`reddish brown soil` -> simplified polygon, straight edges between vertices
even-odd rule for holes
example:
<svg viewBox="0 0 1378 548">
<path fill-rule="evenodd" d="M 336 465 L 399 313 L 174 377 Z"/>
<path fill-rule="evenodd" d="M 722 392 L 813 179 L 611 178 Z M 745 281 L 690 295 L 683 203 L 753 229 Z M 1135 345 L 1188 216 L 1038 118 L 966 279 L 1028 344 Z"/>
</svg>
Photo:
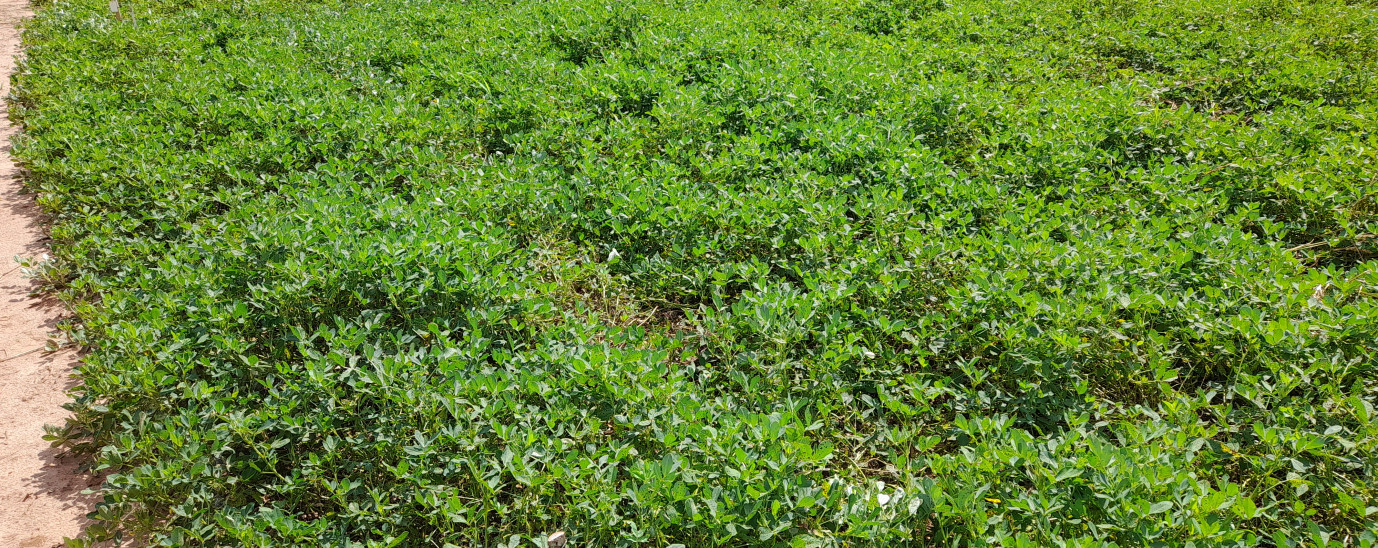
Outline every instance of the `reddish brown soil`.
<svg viewBox="0 0 1378 548">
<path fill-rule="evenodd" d="M 9 143 L 16 130 L 9 122 L 7 108 L 0 102 L 0 143 L 4 150 L 0 157 L 0 361 L 0 451 L 0 547 L 45 548 L 63 546 L 63 538 L 78 536 L 96 499 L 81 492 L 99 483 L 80 472 L 77 460 L 63 457 L 42 438 L 44 424 L 61 425 L 68 413 L 60 406 L 68 400 L 66 390 L 72 386 L 72 371 L 78 357 L 69 349 L 46 353 L 44 346 L 65 311 L 52 297 L 33 296 L 36 282 L 25 278 L 14 257 L 37 258 L 48 253 L 43 217 L 31 194 L 23 191 L 20 172 L 10 156 Z M 21 53 L 18 24 L 31 13 L 27 0 L 0 0 L 0 96 L 9 94 L 8 76 L 15 68 L 15 57 Z"/>
</svg>

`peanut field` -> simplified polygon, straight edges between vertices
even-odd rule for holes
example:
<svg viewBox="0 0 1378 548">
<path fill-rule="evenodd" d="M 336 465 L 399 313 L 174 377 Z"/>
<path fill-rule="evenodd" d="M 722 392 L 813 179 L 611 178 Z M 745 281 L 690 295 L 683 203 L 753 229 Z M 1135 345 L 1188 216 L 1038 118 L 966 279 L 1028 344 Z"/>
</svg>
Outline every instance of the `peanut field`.
<svg viewBox="0 0 1378 548">
<path fill-rule="evenodd" d="M 104 499 L 79 547 L 114 538 L 161 546 L 538 547 L 562 531 L 571 547 L 1200 546 L 1371 547 L 1378 543 L 1378 59 L 1378 2 L 1366 0 L 122 0 L 38 0 L 10 104 L 24 131 L 13 147 L 52 222 L 54 255 L 37 273 L 73 312 L 65 336 L 85 352 L 68 422 L 48 436 L 105 476 Z"/>
</svg>

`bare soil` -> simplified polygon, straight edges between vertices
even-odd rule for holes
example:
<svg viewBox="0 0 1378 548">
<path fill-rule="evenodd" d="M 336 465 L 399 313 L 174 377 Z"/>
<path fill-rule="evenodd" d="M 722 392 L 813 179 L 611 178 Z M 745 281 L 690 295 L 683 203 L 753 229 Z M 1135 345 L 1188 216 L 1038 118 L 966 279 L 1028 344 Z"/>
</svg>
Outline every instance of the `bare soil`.
<svg viewBox="0 0 1378 548">
<path fill-rule="evenodd" d="M 8 120 L 7 106 L 0 102 L 0 144 L 4 150 L 0 157 L 0 547 L 43 548 L 63 546 L 64 537 L 78 536 L 86 522 L 85 515 L 93 509 L 97 497 L 81 492 L 100 483 L 82 472 L 76 458 L 65 458 L 42 439 L 44 424 L 61 425 L 68 413 L 60 406 L 68 400 L 66 392 L 74 383 L 72 373 L 78 357 L 70 348 L 50 353 L 43 348 L 65 311 L 58 301 L 34 293 L 38 282 L 25 278 L 14 257 L 38 258 L 48 253 L 45 223 L 32 194 L 24 192 L 19 169 L 10 155 L 10 140 L 17 130 Z M 19 24 L 32 14 L 27 0 L 0 0 L 0 95 L 9 95 L 9 77 L 21 52 Z"/>
</svg>

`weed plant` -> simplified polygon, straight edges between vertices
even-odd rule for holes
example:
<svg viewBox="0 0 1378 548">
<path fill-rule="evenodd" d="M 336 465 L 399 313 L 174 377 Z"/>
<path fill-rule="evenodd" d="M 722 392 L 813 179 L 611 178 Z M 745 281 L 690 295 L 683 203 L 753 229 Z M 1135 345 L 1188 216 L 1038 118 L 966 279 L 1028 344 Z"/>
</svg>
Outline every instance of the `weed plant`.
<svg viewBox="0 0 1378 548">
<path fill-rule="evenodd" d="M 42 204 L 53 217 L 54 259 L 44 276 L 75 312 L 69 335 L 87 350 L 68 426 L 51 430 L 54 443 L 91 456 L 107 481 L 85 543 L 118 536 L 169 546 L 544 546 L 545 535 L 563 529 L 574 546 L 1374 546 L 1378 467 L 1378 5 L 1371 0 L 320 0 L 125 0 L 118 18 L 103 0 L 44 0 L 24 33 L 28 51 L 9 101 L 25 132 L 13 145 Z"/>
</svg>

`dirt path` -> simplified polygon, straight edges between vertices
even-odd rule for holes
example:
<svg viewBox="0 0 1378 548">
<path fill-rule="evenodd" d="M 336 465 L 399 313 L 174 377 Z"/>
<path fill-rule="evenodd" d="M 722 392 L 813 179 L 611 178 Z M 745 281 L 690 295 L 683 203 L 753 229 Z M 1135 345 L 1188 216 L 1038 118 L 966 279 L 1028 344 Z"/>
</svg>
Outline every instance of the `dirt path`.
<svg viewBox="0 0 1378 548">
<path fill-rule="evenodd" d="M 0 448 L 0 547 L 45 548 L 63 546 L 63 537 L 77 537 L 94 502 L 94 497 L 80 494 L 92 482 L 77 470 L 77 463 L 59 457 L 42 438 L 44 424 L 61 424 L 67 412 L 61 408 L 76 359 L 72 350 L 49 353 L 43 351 L 47 336 L 64 310 L 50 299 L 30 297 L 34 282 L 23 277 L 14 256 L 37 257 L 48 251 L 40 213 L 31 194 L 23 193 L 18 170 L 9 154 L 9 141 L 16 131 L 9 122 L 7 108 L 0 101 L 0 144 L 4 147 L 0 157 L 0 361 Z M 31 14 L 27 0 L 0 0 L 0 96 L 9 94 L 8 75 L 14 70 L 14 57 L 20 53 L 19 22 Z"/>
</svg>

